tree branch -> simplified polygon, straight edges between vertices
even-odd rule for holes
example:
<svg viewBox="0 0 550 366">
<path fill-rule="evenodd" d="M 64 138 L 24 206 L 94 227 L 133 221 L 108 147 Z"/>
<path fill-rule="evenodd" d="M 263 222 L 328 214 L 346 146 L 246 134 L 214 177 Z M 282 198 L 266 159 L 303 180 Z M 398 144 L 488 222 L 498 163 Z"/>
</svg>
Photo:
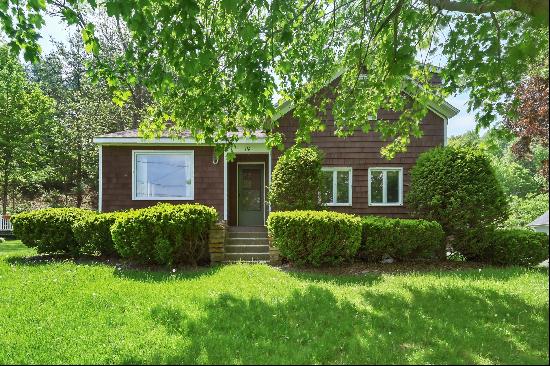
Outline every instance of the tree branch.
<svg viewBox="0 0 550 366">
<path fill-rule="evenodd" d="M 515 10 L 534 17 L 544 18 L 548 23 L 549 1 L 547 0 L 503 0 L 499 1 L 491 0 L 487 0 L 480 3 L 476 3 L 453 0 L 419 0 L 429 6 L 434 6 L 444 10 L 456 12 L 469 13 L 479 15 L 494 12 L 499 12 L 509 10 Z"/>
</svg>

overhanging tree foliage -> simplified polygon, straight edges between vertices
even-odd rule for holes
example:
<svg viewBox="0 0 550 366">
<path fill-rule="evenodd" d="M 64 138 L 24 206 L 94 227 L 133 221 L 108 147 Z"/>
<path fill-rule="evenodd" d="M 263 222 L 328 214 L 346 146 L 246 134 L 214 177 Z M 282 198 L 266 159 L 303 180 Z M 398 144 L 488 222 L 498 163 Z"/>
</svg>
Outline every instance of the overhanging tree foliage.
<svg viewBox="0 0 550 366">
<path fill-rule="evenodd" d="M 29 82 L 22 66 L 14 55 L 8 48 L 0 46 L 0 197 L 2 204 L 2 214 L 6 214 L 8 202 L 8 194 L 14 192 L 22 181 L 38 169 L 44 151 L 43 136 L 51 125 L 51 119 L 54 101 L 43 94 L 36 84 Z"/>
<path fill-rule="evenodd" d="M 541 63 L 548 55 L 548 1 L 544 0 L 455 0 L 198 0 L 180 1 L 126 0 L 7 0 L 0 3 L 0 22 L 14 49 L 23 51 L 27 60 L 35 60 L 39 52 L 37 41 L 46 11 L 58 13 L 68 24 L 78 24 L 87 49 L 96 56 L 95 76 L 105 76 L 112 87 L 118 90 L 117 98 L 130 98 L 132 85 L 142 84 L 150 91 L 156 103 L 151 119 L 141 127 L 144 135 L 160 133 L 169 119 L 172 133 L 188 128 L 200 142 L 231 144 L 237 136 L 227 133 L 242 128 L 246 133 L 263 127 L 269 131 L 268 143 L 281 146 L 281 137 L 276 131 L 274 96 L 293 103 L 300 122 L 298 141 L 307 141 L 311 132 L 324 129 L 323 118 L 328 97 L 309 98 L 328 83 L 336 72 L 343 70 L 340 81 L 331 86 L 336 96 L 333 109 L 338 136 L 346 136 L 359 127 L 365 131 L 373 129 L 392 142 L 381 150 L 388 158 L 405 149 L 411 137 L 421 135 L 419 122 L 427 111 L 427 105 L 449 93 L 470 90 L 470 108 L 479 109 L 479 126 L 489 126 L 501 115 L 508 113 L 506 106 L 518 84 L 529 69 Z M 101 62 L 100 44 L 95 33 L 94 18 L 87 15 L 89 10 L 104 6 L 108 14 L 128 29 L 129 41 L 115 64 Z M 441 72 L 445 80 L 442 88 L 433 87 L 429 82 L 435 69 L 427 64 L 436 54 L 447 61 Z M 380 108 L 405 111 L 397 122 L 380 121 L 373 124 L 369 119 Z M 411 96 L 411 101 L 403 97 L 403 92 Z"/>
</svg>

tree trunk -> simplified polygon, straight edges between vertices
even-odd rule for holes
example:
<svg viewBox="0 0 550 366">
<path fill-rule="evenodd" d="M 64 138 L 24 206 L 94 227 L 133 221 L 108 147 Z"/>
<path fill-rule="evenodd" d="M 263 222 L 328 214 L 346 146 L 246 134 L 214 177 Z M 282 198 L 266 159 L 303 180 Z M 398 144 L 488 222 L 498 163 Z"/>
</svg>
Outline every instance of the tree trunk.
<svg viewBox="0 0 550 366">
<path fill-rule="evenodd" d="M 77 164 L 76 185 L 76 205 L 79 209 L 82 205 L 83 199 L 83 182 L 82 184 L 83 179 L 82 174 L 83 176 L 82 169 L 82 156 L 81 149 L 80 149 L 77 156 Z"/>
<path fill-rule="evenodd" d="M 4 163 L 3 171 L 2 188 L 2 215 L 6 215 L 7 213 L 8 199 L 9 177 L 9 162 L 6 160 Z"/>
</svg>

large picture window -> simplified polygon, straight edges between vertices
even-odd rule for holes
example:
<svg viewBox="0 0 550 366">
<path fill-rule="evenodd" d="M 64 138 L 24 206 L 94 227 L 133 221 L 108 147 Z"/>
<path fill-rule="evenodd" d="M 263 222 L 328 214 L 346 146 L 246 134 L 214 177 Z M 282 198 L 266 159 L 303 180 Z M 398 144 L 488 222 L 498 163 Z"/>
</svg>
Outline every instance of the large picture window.
<svg viewBox="0 0 550 366">
<path fill-rule="evenodd" d="M 193 151 L 133 151 L 133 200 L 194 200 L 194 158 Z"/>
<path fill-rule="evenodd" d="M 322 168 L 323 184 L 322 183 L 321 198 L 323 203 L 329 206 L 350 206 L 352 203 L 352 168 Z"/>
<path fill-rule="evenodd" d="M 369 168 L 368 174 L 369 176 L 369 205 L 374 206 L 393 206 L 402 205 L 403 187 L 403 168 Z"/>
</svg>

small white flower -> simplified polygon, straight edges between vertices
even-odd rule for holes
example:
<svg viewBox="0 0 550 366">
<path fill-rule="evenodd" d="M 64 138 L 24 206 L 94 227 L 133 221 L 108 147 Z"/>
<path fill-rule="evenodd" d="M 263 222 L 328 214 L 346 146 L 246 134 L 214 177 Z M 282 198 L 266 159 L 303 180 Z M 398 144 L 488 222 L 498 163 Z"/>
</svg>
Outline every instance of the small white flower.
<svg viewBox="0 0 550 366">
<path fill-rule="evenodd" d="M 175 267 L 173 270 L 172 268 L 172 272 L 175 273 L 176 271 Z"/>
</svg>

